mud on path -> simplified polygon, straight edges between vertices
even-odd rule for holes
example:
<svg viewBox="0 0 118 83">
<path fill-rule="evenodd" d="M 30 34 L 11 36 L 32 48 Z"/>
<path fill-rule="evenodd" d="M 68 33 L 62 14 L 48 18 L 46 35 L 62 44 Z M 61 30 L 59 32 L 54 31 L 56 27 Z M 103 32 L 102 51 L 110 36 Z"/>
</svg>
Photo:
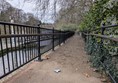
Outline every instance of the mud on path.
<svg viewBox="0 0 118 83">
<path fill-rule="evenodd" d="M 47 56 L 50 58 L 48 60 L 44 60 L 41 62 L 37 62 L 35 61 L 30 63 L 26 68 L 21 71 L 17 73 L 13 77 L 9 78 L 6 82 L 3 83 L 101 83 L 100 78 L 99 80 L 100 75 L 97 73 L 92 71 L 94 70 L 90 67 L 90 63 L 88 61 L 88 54 L 87 56 L 84 50 L 84 43 L 82 39 L 77 35 L 76 35 L 66 41 L 66 44 L 63 45 L 53 52 L 48 55 L 47 55 L 47 54 L 42 57 L 43 58 L 45 59 Z M 53 71 L 57 68 L 61 69 L 61 72 L 57 73 L 56 73 Z"/>
</svg>

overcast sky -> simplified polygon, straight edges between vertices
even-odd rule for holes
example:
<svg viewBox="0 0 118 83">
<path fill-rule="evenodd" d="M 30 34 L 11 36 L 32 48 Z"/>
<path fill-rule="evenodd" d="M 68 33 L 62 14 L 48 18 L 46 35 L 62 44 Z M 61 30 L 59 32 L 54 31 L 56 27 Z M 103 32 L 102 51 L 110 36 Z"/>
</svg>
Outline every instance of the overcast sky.
<svg viewBox="0 0 118 83">
<path fill-rule="evenodd" d="M 21 9 L 25 12 L 28 13 L 28 12 L 31 13 L 35 14 L 37 12 L 33 9 L 35 9 L 35 4 L 32 2 L 25 2 L 24 4 L 24 0 L 7 0 L 7 2 L 8 2 L 14 7 Z M 47 14 L 43 20 L 41 21 L 48 23 L 53 23 L 53 20 L 51 18 L 51 14 Z"/>
<path fill-rule="evenodd" d="M 33 13 L 33 10 L 35 6 L 33 3 L 31 3 L 25 2 L 24 4 L 24 0 L 7 0 L 11 5 L 15 7 L 23 10 L 27 13 L 28 12 Z"/>
</svg>

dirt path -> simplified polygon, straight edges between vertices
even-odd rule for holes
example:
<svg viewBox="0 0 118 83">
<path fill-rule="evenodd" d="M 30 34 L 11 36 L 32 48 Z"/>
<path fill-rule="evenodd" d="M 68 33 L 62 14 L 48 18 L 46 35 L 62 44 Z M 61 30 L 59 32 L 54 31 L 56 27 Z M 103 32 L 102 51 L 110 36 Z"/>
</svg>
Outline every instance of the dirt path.
<svg viewBox="0 0 118 83">
<path fill-rule="evenodd" d="M 42 61 L 43 62 L 31 62 L 29 66 L 25 69 L 18 73 L 14 76 L 5 82 L 3 83 L 101 83 L 100 79 L 98 78 L 100 75 L 94 72 L 92 68 L 90 68 L 90 63 L 88 63 L 88 57 L 85 52 L 84 49 L 84 44 L 80 36 L 75 35 L 75 36 L 69 39 L 66 43 L 66 44 L 57 49 L 56 51 L 48 55 L 50 58 L 50 59 Z M 61 69 L 61 71 L 60 73 L 56 73 L 53 71 L 57 68 Z"/>
</svg>

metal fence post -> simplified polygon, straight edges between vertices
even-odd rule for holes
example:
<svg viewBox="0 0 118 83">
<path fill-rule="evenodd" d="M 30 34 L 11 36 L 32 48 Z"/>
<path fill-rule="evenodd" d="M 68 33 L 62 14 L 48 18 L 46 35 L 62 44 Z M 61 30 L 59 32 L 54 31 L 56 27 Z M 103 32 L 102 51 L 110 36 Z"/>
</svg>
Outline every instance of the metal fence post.
<svg viewBox="0 0 118 83">
<path fill-rule="evenodd" d="M 101 38 L 100 47 L 101 49 L 100 50 L 101 54 L 103 54 L 103 50 L 102 47 L 103 49 L 104 40 L 105 39 Z M 105 28 L 103 27 L 101 27 L 101 35 L 104 35 Z M 102 61 L 102 64 L 104 62 L 105 58 L 103 55 L 102 58 L 100 61 Z M 105 25 L 104 23 L 103 26 Z"/>
<path fill-rule="evenodd" d="M 104 29 L 105 23 L 103 23 L 101 29 L 101 31 L 102 29 L 101 34 L 104 35 L 105 27 Z"/>
<path fill-rule="evenodd" d="M 52 49 L 54 52 L 54 46 L 55 48 L 54 43 L 54 27 L 52 30 L 52 35 L 53 33 L 52 38 Z"/>
<path fill-rule="evenodd" d="M 103 26 L 102 29 L 101 34 L 104 35 L 105 28 Z"/>
<path fill-rule="evenodd" d="M 103 27 L 101 27 L 101 35 L 104 35 L 105 28 Z M 101 44 L 103 44 L 103 39 L 101 37 Z M 103 26 L 105 25 L 104 23 Z"/>
<path fill-rule="evenodd" d="M 41 59 L 40 46 L 40 35 L 38 35 L 38 61 L 43 61 Z M 36 29 L 38 29 L 38 34 L 40 34 L 40 27 L 41 23 L 37 26 L 40 26 Z"/>
</svg>

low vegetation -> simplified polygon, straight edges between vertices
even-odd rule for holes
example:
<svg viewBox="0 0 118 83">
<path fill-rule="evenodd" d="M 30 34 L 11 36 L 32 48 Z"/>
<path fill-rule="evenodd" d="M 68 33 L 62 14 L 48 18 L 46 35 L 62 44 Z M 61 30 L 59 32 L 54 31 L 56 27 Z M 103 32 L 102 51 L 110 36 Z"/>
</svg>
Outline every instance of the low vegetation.
<svg viewBox="0 0 118 83">
<path fill-rule="evenodd" d="M 93 67 L 95 67 L 99 69 L 101 71 L 106 71 L 106 73 L 108 76 L 110 72 L 111 77 L 113 77 L 113 80 L 114 78 L 117 83 L 118 79 L 118 61 L 117 63 L 118 57 L 118 42 L 113 41 L 104 39 L 102 38 L 98 38 L 95 36 L 86 36 L 86 47 L 85 47 L 87 52 L 90 56 L 90 60 L 92 63 Z M 80 31 L 88 31 L 99 28 L 102 26 L 105 26 L 118 24 L 118 12 L 117 14 L 118 6 L 118 1 L 114 0 L 95 0 L 94 4 L 93 5 L 88 12 L 84 15 L 84 19 L 83 20 L 79 26 Z M 105 35 L 109 37 L 116 38 L 118 38 L 117 36 L 118 34 L 118 27 L 111 27 L 113 28 L 105 29 L 104 34 Z M 100 30 L 92 31 L 91 33 L 101 34 L 101 29 L 98 29 Z"/>
</svg>

